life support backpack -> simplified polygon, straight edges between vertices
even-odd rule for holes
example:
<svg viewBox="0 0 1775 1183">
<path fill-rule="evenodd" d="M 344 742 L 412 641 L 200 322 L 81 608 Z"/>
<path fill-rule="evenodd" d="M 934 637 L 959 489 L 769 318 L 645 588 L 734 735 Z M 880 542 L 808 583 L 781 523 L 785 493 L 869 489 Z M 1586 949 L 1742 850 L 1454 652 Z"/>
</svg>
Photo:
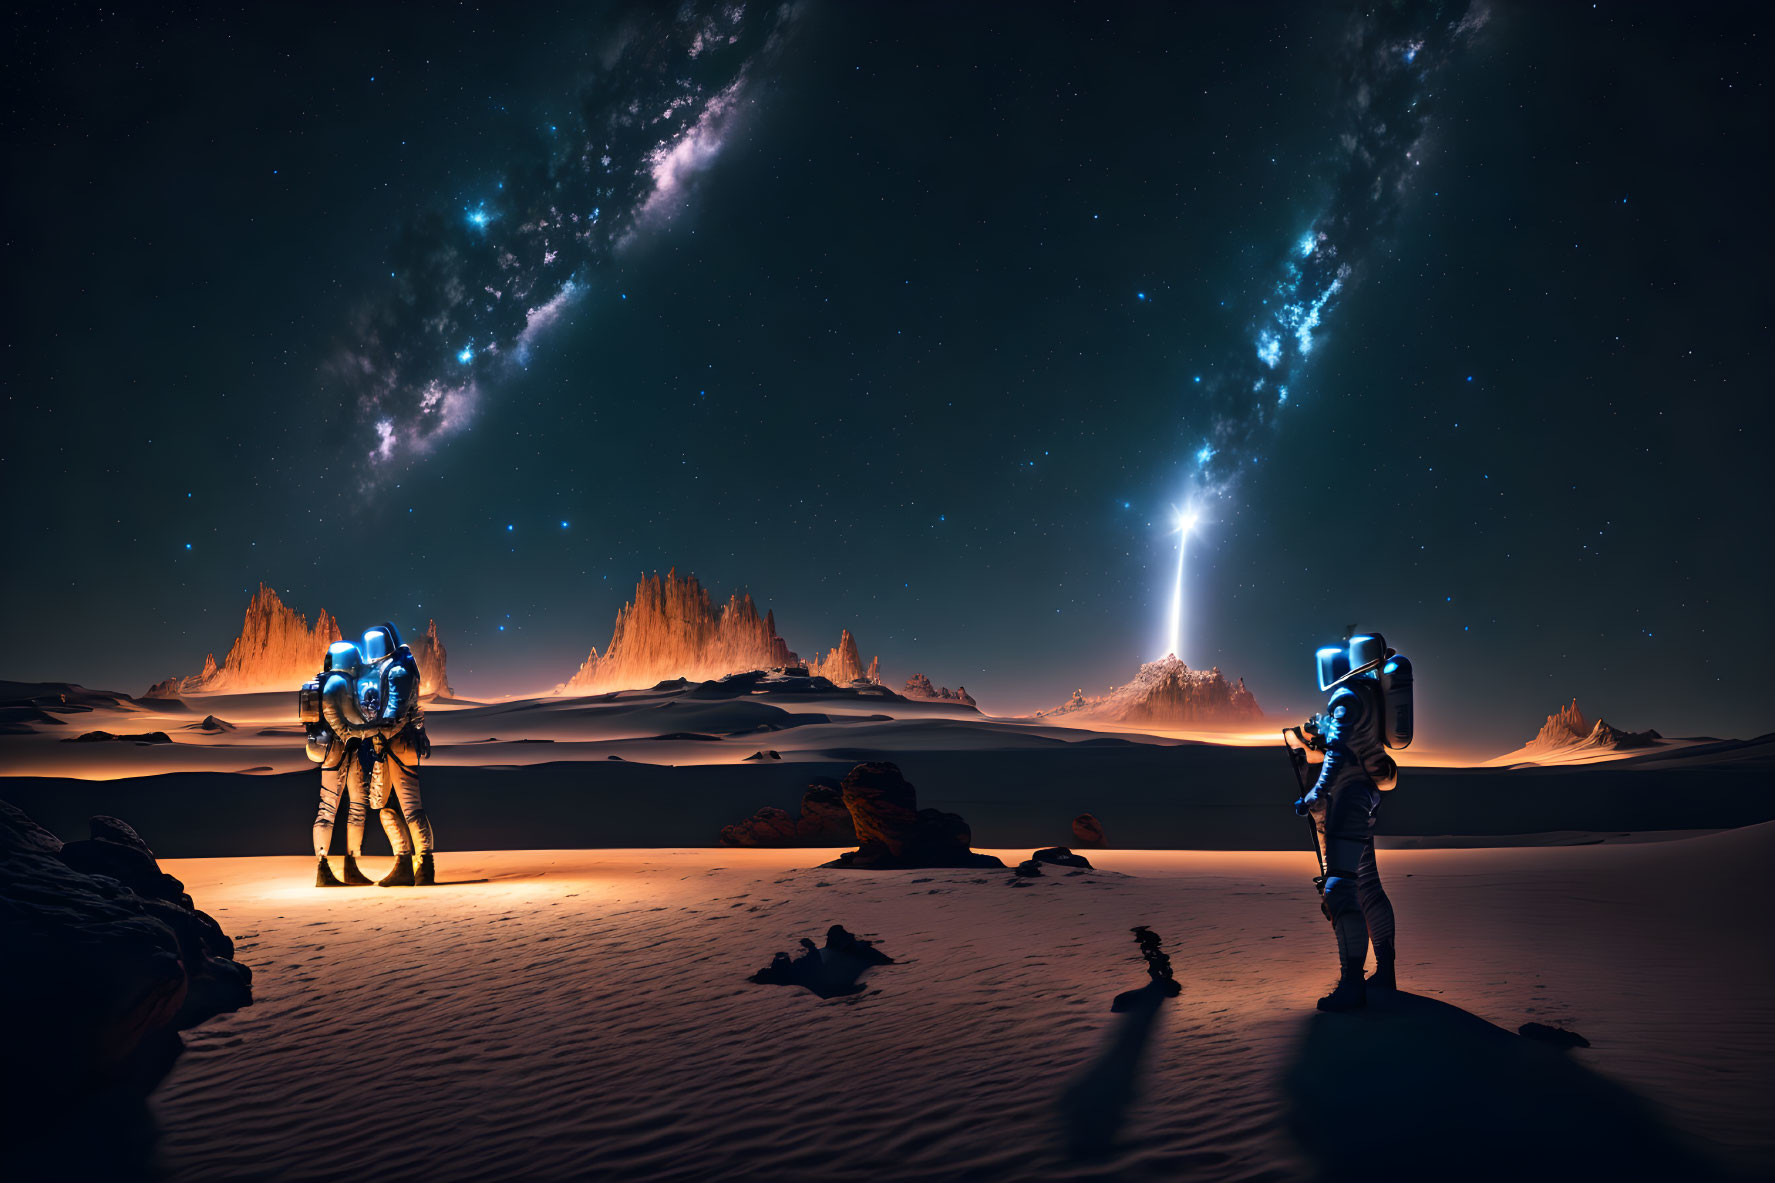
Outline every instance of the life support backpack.
<svg viewBox="0 0 1775 1183">
<path fill-rule="evenodd" d="M 1395 750 L 1402 750 L 1409 747 L 1414 735 L 1413 692 L 1413 677 L 1412 664 L 1408 658 L 1395 652 L 1386 658 L 1378 672 L 1382 710 L 1382 737 L 1386 747 Z"/>
<path fill-rule="evenodd" d="M 384 709 L 388 700 L 389 682 L 393 669 L 398 665 L 411 673 L 413 692 L 404 709 L 404 718 L 411 722 L 418 709 L 419 691 L 421 680 L 418 664 L 409 647 L 403 643 L 386 659 L 378 663 L 381 667 L 378 675 L 377 698 L 372 708 L 377 716 Z"/>
</svg>

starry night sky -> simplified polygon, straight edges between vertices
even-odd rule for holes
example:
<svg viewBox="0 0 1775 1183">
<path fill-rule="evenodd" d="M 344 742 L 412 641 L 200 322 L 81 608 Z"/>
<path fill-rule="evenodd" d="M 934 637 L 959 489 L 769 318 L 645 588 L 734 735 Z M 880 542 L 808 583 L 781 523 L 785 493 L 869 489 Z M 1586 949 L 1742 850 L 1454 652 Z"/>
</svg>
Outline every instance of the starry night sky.
<svg viewBox="0 0 1775 1183">
<path fill-rule="evenodd" d="M 1340 5 L 1111 9 L 1101 6 L 809 5 L 661 24 L 638 8 L 510 8 L 109 12 L 69 5 L 13 18 L 6 83 L 4 482 L 9 513 L 4 675 L 140 690 L 225 651 L 261 579 L 300 612 L 440 628 L 461 693 L 539 690 L 571 675 L 645 570 L 694 571 L 716 594 L 749 589 L 804 656 L 852 631 L 895 684 L 917 669 L 1006 713 L 1101 691 L 1162 651 L 1176 540 L 1172 508 L 1193 498 L 1204 518 L 1189 543 L 1185 660 L 1242 677 L 1275 714 L 1313 707 L 1311 651 L 1354 625 L 1382 631 L 1418 665 L 1422 733 L 1441 747 L 1491 754 L 1516 745 L 1571 696 L 1620 727 L 1749 736 L 1771 728 L 1769 333 L 1767 10 L 1501 4 L 1381 14 Z M 1289 401 L 1227 407 L 1260 361 L 1251 348 L 1297 243 L 1326 217 L 1353 215 L 1365 232 L 1337 238 L 1349 270 L 1304 359 L 1286 361 Z M 1415 106 L 1408 174 L 1380 198 L 1337 147 L 1352 118 L 1399 120 L 1355 96 Z M 1416 65 L 1410 95 L 1367 87 L 1360 31 L 1450 27 L 1483 16 Z"/>
</svg>

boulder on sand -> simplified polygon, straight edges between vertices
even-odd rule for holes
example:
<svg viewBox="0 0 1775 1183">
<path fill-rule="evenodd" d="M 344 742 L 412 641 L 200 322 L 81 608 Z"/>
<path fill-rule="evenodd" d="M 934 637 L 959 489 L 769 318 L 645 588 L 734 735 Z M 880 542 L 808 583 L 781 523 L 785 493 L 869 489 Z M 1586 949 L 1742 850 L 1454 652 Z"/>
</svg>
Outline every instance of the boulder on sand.
<svg viewBox="0 0 1775 1183">
<path fill-rule="evenodd" d="M 1067 847 L 1053 847 L 1036 850 L 1031 857 L 1031 862 L 1044 863 L 1083 869 L 1092 869 L 1092 864 L 1083 856 L 1074 853 Z"/>
<path fill-rule="evenodd" d="M 0 1135 L 24 1178 L 53 1170 L 62 1177 L 116 1177 L 141 1171 L 152 1141 L 144 1099 L 171 1067 L 182 1046 L 177 1032 L 251 1003 L 251 972 L 233 960 L 234 945 L 212 918 L 194 908 L 178 880 L 161 872 L 150 849 L 132 827 L 111 817 L 92 818 L 89 838 L 64 844 L 14 807 L 0 800 L 0 965 L 0 1011 L 9 1018 L 8 1061 L 19 1070 L 0 1073 Z M 95 1124 L 107 1128 L 104 1137 L 93 1137 Z"/>
<path fill-rule="evenodd" d="M 1108 845 L 1102 823 L 1090 813 L 1084 813 L 1072 820 L 1071 827 L 1075 845 L 1088 848 L 1103 848 Z"/>
<path fill-rule="evenodd" d="M 824 865 L 835 868 L 886 869 L 952 867 L 1004 867 L 1000 859 L 971 851 L 971 831 L 961 816 L 932 809 L 917 809 L 915 790 L 892 762 L 874 762 L 855 765 L 841 784 L 843 802 L 851 817 L 860 848 Z"/>
</svg>

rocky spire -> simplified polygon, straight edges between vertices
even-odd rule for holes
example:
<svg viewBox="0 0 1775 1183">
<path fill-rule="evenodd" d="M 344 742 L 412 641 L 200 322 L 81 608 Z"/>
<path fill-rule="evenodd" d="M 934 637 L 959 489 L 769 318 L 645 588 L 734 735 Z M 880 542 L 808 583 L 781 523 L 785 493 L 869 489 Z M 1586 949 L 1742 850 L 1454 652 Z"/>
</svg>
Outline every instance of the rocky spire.
<svg viewBox="0 0 1775 1183">
<path fill-rule="evenodd" d="M 778 633 L 773 611 L 760 614 L 751 596 L 735 594 L 718 607 L 694 575 L 678 576 L 674 567 L 664 576 L 643 576 L 636 586 L 633 599 L 618 612 L 610 640 L 601 653 L 594 647 L 573 677 L 556 687 L 557 693 L 586 694 L 647 687 L 668 679 L 710 680 L 739 672 L 801 665 L 800 660 Z M 845 629 L 839 645 L 825 658 L 808 663 L 809 672 L 842 684 L 866 675 L 853 637 Z M 868 667 L 868 676 L 878 677 L 878 659 Z"/>
<path fill-rule="evenodd" d="M 306 619 L 285 606 L 274 590 L 261 583 L 246 611 L 241 630 L 220 667 L 208 654 L 201 674 L 167 679 L 148 689 L 149 696 L 171 697 L 183 694 L 225 692 L 240 693 L 295 688 L 318 671 L 328 646 L 342 637 L 336 620 L 323 610 L 310 629 Z"/>
</svg>

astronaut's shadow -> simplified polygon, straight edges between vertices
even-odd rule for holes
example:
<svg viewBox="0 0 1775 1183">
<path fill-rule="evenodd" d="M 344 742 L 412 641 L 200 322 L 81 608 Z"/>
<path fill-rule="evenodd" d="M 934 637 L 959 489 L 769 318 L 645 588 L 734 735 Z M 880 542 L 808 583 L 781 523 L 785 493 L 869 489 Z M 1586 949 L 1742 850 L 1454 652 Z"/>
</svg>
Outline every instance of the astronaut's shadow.
<svg viewBox="0 0 1775 1183">
<path fill-rule="evenodd" d="M 1313 1015 L 1284 1081 L 1287 1126 L 1322 1180 L 1511 1180 L 1591 1178 L 1705 1180 L 1721 1178 L 1718 1170 L 1676 1134 L 1642 1097 L 1584 1066 L 1580 1056 L 1512 1033 L 1448 1003 L 1404 992 L 1372 995 L 1366 1011 Z"/>
</svg>

